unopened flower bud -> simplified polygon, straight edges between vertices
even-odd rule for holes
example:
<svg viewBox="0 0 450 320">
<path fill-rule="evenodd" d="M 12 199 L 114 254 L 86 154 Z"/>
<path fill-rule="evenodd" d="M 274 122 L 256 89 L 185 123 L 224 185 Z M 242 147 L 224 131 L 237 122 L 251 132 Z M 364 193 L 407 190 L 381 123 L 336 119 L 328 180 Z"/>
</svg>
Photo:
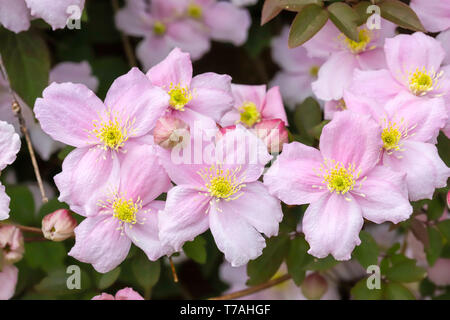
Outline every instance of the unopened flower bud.
<svg viewBox="0 0 450 320">
<path fill-rule="evenodd" d="M 288 132 L 283 121 L 279 119 L 272 119 L 268 120 L 264 120 L 257 123 L 254 127 L 253 131 L 258 137 L 264 141 L 267 146 L 269 153 L 277 153 L 281 152 L 283 144 L 288 142 Z"/>
<path fill-rule="evenodd" d="M 10 264 L 15 263 L 22 259 L 24 252 L 24 239 L 22 233 L 19 228 L 12 225 L 5 225 L 0 227 L 0 248 L 3 253 L 3 258 L 4 262 Z"/>
<path fill-rule="evenodd" d="M 302 293 L 307 299 L 316 300 L 320 299 L 328 290 L 328 284 L 325 278 L 316 272 L 306 276 L 306 277 L 301 286 Z"/>
<path fill-rule="evenodd" d="M 190 134 L 188 125 L 180 119 L 170 116 L 161 117 L 157 122 L 153 132 L 154 140 L 155 143 L 163 147 L 163 148 L 170 149 L 181 143 L 186 143 Z"/>
<path fill-rule="evenodd" d="M 74 230 L 77 225 L 77 221 L 76 220 L 67 209 L 61 209 L 45 216 L 42 221 L 42 230 L 45 238 L 54 241 L 62 241 L 70 237 L 74 234 Z"/>
<path fill-rule="evenodd" d="M 220 127 L 218 131 L 217 132 L 216 137 L 216 141 L 217 141 L 223 137 L 226 133 L 232 131 L 236 129 L 236 125 L 232 125 L 230 126 L 224 127 Z"/>
</svg>

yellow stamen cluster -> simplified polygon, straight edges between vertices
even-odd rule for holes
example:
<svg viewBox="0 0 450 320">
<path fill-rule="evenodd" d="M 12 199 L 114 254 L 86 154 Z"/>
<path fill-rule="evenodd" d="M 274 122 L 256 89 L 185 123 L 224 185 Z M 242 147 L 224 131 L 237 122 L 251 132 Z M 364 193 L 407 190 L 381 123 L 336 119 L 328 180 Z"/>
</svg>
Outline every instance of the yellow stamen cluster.
<svg viewBox="0 0 450 320">
<path fill-rule="evenodd" d="M 384 150 L 385 149 L 389 151 L 392 150 L 398 150 L 400 149 L 399 144 L 402 134 L 398 127 L 394 125 L 390 125 L 389 127 L 383 129 L 381 136 L 383 143 Z"/>
<path fill-rule="evenodd" d="M 142 210 L 142 200 L 138 197 L 135 202 L 131 198 L 127 200 L 127 198 L 125 194 L 118 193 L 117 191 L 111 191 L 106 201 L 100 201 L 96 204 L 101 207 L 112 211 L 112 215 L 120 221 L 121 225 L 120 229 L 123 229 L 123 224 L 128 224 L 131 228 L 134 224 L 138 223 L 143 224 L 143 221 L 139 222 L 137 219 L 137 213 Z"/>
<path fill-rule="evenodd" d="M 135 120 L 130 121 L 127 117 L 123 122 L 121 118 L 117 113 L 114 117 L 109 110 L 106 115 L 107 120 L 102 120 L 100 121 L 94 119 L 93 124 L 94 129 L 89 132 L 89 136 L 95 138 L 102 144 L 101 148 L 105 150 L 113 150 L 117 151 L 124 146 L 129 137 L 133 135 L 133 127 Z"/>
<path fill-rule="evenodd" d="M 251 127 L 255 124 L 261 121 L 261 115 L 254 102 L 246 102 L 239 108 L 240 114 L 240 122 L 244 123 L 247 127 Z"/>
<path fill-rule="evenodd" d="M 165 24 L 163 22 L 157 21 L 153 24 L 153 31 L 155 35 L 161 36 L 161 35 L 165 34 L 166 30 L 167 29 Z"/>
<path fill-rule="evenodd" d="M 196 19 L 201 19 L 203 14 L 203 12 L 202 7 L 194 3 L 191 3 L 188 7 L 187 12 L 190 17 Z"/>
<path fill-rule="evenodd" d="M 319 69 L 320 67 L 315 65 L 313 66 L 309 69 L 309 72 L 310 76 L 314 77 L 315 78 L 319 77 L 318 76 Z"/>
<path fill-rule="evenodd" d="M 412 93 L 418 96 L 424 95 L 433 90 L 438 89 L 438 84 L 439 78 L 443 75 L 443 71 L 437 73 L 432 71 L 428 72 L 425 67 L 421 71 L 417 68 L 415 72 L 411 73 L 408 80 L 409 84 L 409 88 Z"/>
<path fill-rule="evenodd" d="M 360 171 L 356 172 L 356 167 L 352 164 L 350 164 L 346 167 L 340 162 L 333 160 L 328 160 L 327 158 L 318 170 L 317 175 L 323 179 L 322 183 L 326 185 L 328 190 L 331 192 L 335 192 L 342 195 L 354 189 L 355 183 L 359 179 Z M 316 188 L 323 189 L 323 187 L 319 186 L 312 186 Z"/>
<path fill-rule="evenodd" d="M 191 92 L 187 87 L 183 87 L 179 84 L 178 84 L 174 86 L 171 82 L 168 93 L 170 97 L 170 106 L 175 109 L 180 111 L 184 111 L 184 108 L 187 103 L 192 100 L 193 96 Z"/>
<path fill-rule="evenodd" d="M 244 178 L 237 179 L 238 174 L 241 168 L 239 167 L 233 170 L 227 169 L 224 170 L 221 165 L 213 165 L 210 167 L 197 172 L 202 178 L 205 183 L 205 187 L 203 188 L 201 193 L 207 196 L 215 197 L 217 201 L 223 200 L 228 201 L 235 200 L 241 196 L 244 193 L 239 191 L 246 186 L 243 183 Z"/>
<path fill-rule="evenodd" d="M 359 53 L 366 51 L 367 47 L 371 41 L 372 37 L 370 31 L 365 29 L 361 29 L 359 32 L 359 41 L 357 42 L 350 39 L 343 34 L 340 35 L 346 45 L 351 52 L 356 54 Z M 368 49 L 373 49 L 373 47 L 372 47 Z"/>
</svg>

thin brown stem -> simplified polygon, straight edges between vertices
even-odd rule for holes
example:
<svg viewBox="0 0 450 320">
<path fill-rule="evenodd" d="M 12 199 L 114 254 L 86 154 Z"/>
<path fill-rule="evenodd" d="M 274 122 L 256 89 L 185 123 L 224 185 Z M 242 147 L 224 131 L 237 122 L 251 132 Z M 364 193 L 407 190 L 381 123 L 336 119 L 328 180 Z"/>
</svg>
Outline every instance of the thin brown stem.
<svg viewBox="0 0 450 320">
<path fill-rule="evenodd" d="M 173 277 L 175 283 L 177 283 L 179 281 L 178 278 L 176 271 L 175 266 L 171 257 L 169 257 L 169 260 L 170 264 Z"/>
<path fill-rule="evenodd" d="M 127 59 L 130 67 L 137 67 L 137 62 L 133 52 L 133 50 L 128 37 L 121 32 L 119 30 L 121 38 L 121 39 Z M 119 5 L 118 0 L 111 0 L 112 6 L 115 14 L 117 14 L 118 10 L 120 9 Z"/>
<path fill-rule="evenodd" d="M 1 223 L 0 221 L 0 226 L 3 226 L 12 225 L 16 227 L 24 232 L 27 232 L 40 234 L 42 235 L 43 233 L 41 229 L 33 227 L 26 226 L 15 224 Z"/>
<path fill-rule="evenodd" d="M 279 277 L 268 281 L 259 285 L 255 286 L 242 290 L 216 297 L 211 298 L 208 300 L 226 300 L 235 299 L 250 295 L 277 285 L 291 279 L 291 277 L 288 273 L 284 275 Z"/>
<path fill-rule="evenodd" d="M 12 104 L 12 110 L 18 119 L 21 131 L 24 135 L 27 146 L 30 156 L 32 164 L 38 184 L 42 199 L 43 203 L 49 202 L 45 192 L 42 179 L 34 150 L 32 145 L 30 136 L 22 113 L 22 109 L 18 101 L 18 99 L 15 93 L 12 89 L 10 84 L 8 75 L 4 66 L 2 59 L 0 55 L 0 69 L 3 76 L 9 85 L 9 91 L 13 99 Z"/>
</svg>

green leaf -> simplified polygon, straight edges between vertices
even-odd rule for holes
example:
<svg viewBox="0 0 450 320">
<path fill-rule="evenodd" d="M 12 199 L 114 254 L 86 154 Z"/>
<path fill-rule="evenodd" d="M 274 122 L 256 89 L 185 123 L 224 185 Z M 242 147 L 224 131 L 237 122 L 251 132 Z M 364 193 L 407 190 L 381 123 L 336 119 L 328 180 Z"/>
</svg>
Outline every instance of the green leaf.
<svg viewBox="0 0 450 320">
<path fill-rule="evenodd" d="M 306 269 L 308 270 L 323 271 L 330 269 L 339 263 L 339 261 L 337 261 L 330 255 L 325 258 L 320 259 L 314 258 L 313 257 L 313 262 L 312 262 L 308 265 Z"/>
<path fill-rule="evenodd" d="M 362 1 L 358 3 L 353 7 L 353 8 L 355 12 L 356 12 L 358 16 L 357 25 L 359 26 L 367 22 L 368 17 L 369 19 L 370 14 L 367 13 L 367 8 L 372 4 L 368 1 Z"/>
<path fill-rule="evenodd" d="M 294 115 L 294 123 L 300 135 L 309 139 L 313 141 L 311 134 L 315 127 L 321 124 L 322 120 L 322 112 L 319 104 L 314 98 L 308 97 L 303 103 L 297 106 Z"/>
<path fill-rule="evenodd" d="M 442 234 L 447 240 L 447 242 L 450 242 L 450 220 L 446 220 L 439 222 L 437 225 L 437 227 Z"/>
<path fill-rule="evenodd" d="M 265 0 L 262 10 L 261 19 L 261 26 L 265 24 L 277 16 L 282 10 L 282 9 L 279 4 L 279 0 Z"/>
<path fill-rule="evenodd" d="M 305 5 L 312 4 L 316 4 L 322 6 L 323 4 L 322 0 L 278 0 L 279 2 L 279 6 L 286 10 L 297 12 L 301 11 L 301 10 Z"/>
<path fill-rule="evenodd" d="M 356 284 L 351 290 L 351 294 L 354 299 L 359 300 L 381 300 L 383 297 L 383 290 L 381 289 L 369 289 L 367 286 L 367 279 L 365 278 L 356 283 Z"/>
<path fill-rule="evenodd" d="M 291 26 L 289 35 L 289 39 L 288 44 L 290 48 L 293 48 L 301 45 L 313 37 L 326 23 L 328 19 L 328 11 L 320 6 L 313 4 L 311 4 L 304 7 L 296 16 Z"/>
<path fill-rule="evenodd" d="M 331 120 L 325 120 L 320 123 L 312 128 L 308 130 L 308 134 L 318 140 L 319 140 L 323 129 L 330 121 Z"/>
<path fill-rule="evenodd" d="M 439 197 L 438 197 L 434 199 L 428 204 L 427 213 L 427 215 L 429 220 L 438 220 L 443 214 L 445 210 L 445 206 L 443 202 L 440 201 Z"/>
<path fill-rule="evenodd" d="M 61 267 L 64 266 L 64 261 L 67 254 L 64 244 L 60 242 L 53 242 L 48 241 L 44 242 L 25 242 L 25 254 L 24 258 L 29 266 L 34 269 L 41 268 L 45 271 L 49 272 Z"/>
<path fill-rule="evenodd" d="M 442 237 L 439 231 L 434 227 L 428 227 L 428 232 L 429 246 L 425 248 L 425 249 L 427 260 L 430 266 L 432 266 L 440 256 L 443 246 Z"/>
<path fill-rule="evenodd" d="M 17 34 L 3 29 L 0 33 L 0 53 L 7 71 L 11 86 L 14 90 L 25 102 L 28 106 L 32 108 L 37 97 L 41 96 L 42 92 L 48 85 L 49 80 L 50 58 L 48 49 L 46 43 L 39 34 L 33 31 L 22 32 Z"/>
<path fill-rule="evenodd" d="M 369 233 L 365 231 L 361 231 L 360 235 L 361 243 L 359 246 L 357 246 L 353 252 L 353 255 L 362 266 L 367 269 L 368 266 L 373 265 L 377 265 L 378 261 L 379 249 L 377 243 Z"/>
<path fill-rule="evenodd" d="M 10 204 L 10 216 L 12 220 L 20 224 L 26 225 L 30 226 L 35 224 L 36 220 L 35 215 L 35 205 L 33 196 L 31 192 L 27 187 L 23 186 L 6 186 L 6 192 L 11 199 Z"/>
<path fill-rule="evenodd" d="M 280 236 L 278 237 L 268 239 L 266 243 L 266 247 L 263 251 L 262 255 L 256 259 L 249 262 L 247 266 L 247 273 L 250 279 L 247 281 L 247 285 L 251 286 L 259 284 L 269 280 L 276 273 L 284 259 L 289 248 L 289 236 Z"/>
<path fill-rule="evenodd" d="M 161 266 L 160 265 L 160 261 L 158 260 L 154 262 L 149 260 L 144 254 L 140 254 L 133 260 L 132 265 L 132 270 L 138 283 L 146 290 L 148 290 L 154 286 L 158 282 L 160 275 Z"/>
<path fill-rule="evenodd" d="M 418 31 L 427 32 L 419 19 L 417 15 L 409 6 L 402 2 L 397 0 L 385 0 L 378 4 L 381 10 L 381 16 L 386 19 L 396 24 L 401 27 L 414 31 Z"/>
<path fill-rule="evenodd" d="M 204 238 L 200 236 L 197 236 L 193 241 L 187 242 L 183 245 L 183 250 L 187 256 L 193 260 L 198 263 L 203 264 L 206 262 L 207 255 L 206 246 L 206 242 Z"/>
<path fill-rule="evenodd" d="M 59 160 L 63 160 L 67 157 L 69 153 L 75 149 L 75 147 L 70 146 L 66 146 L 59 152 L 57 156 Z"/>
<path fill-rule="evenodd" d="M 55 296 L 63 295 L 61 296 L 77 293 L 83 292 L 89 289 L 91 285 L 91 281 L 88 274 L 81 269 L 80 289 L 76 289 L 70 290 L 67 286 L 67 280 L 70 275 L 66 273 L 66 268 L 60 268 L 52 271 L 33 288 L 39 293 L 40 297 L 43 295 L 57 295 Z"/>
<path fill-rule="evenodd" d="M 341 32 L 350 39 L 356 42 L 360 42 L 359 36 L 359 32 L 357 28 L 357 23 L 359 19 L 358 15 L 348 4 L 341 2 L 336 2 L 327 7 L 329 14 L 330 19 Z"/>
<path fill-rule="evenodd" d="M 286 261 L 288 272 L 297 286 L 301 285 L 305 277 L 305 267 L 313 260 L 312 256 L 307 253 L 309 246 L 305 239 L 302 237 L 298 237 L 290 241 L 289 251 L 287 256 Z"/>
<path fill-rule="evenodd" d="M 387 283 L 384 289 L 385 293 L 385 298 L 389 300 L 415 300 L 415 298 L 411 291 L 404 286 L 400 284 L 396 283 Z"/>
<path fill-rule="evenodd" d="M 122 268 L 118 267 L 105 274 L 101 274 L 97 279 L 97 285 L 98 289 L 103 290 L 113 285 L 120 275 L 121 271 L 121 269 Z"/>
<path fill-rule="evenodd" d="M 425 274 L 425 269 L 415 265 L 417 264 L 415 260 L 408 259 L 404 261 L 396 264 L 395 264 L 387 270 L 385 274 L 387 278 L 391 281 L 406 283 L 407 282 L 415 282 L 419 281 L 423 279 Z"/>
<path fill-rule="evenodd" d="M 425 297 L 429 296 L 433 296 L 434 292 L 436 288 L 436 285 L 433 283 L 427 278 L 426 278 L 422 280 L 419 286 L 419 289 L 421 296 Z"/>
</svg>

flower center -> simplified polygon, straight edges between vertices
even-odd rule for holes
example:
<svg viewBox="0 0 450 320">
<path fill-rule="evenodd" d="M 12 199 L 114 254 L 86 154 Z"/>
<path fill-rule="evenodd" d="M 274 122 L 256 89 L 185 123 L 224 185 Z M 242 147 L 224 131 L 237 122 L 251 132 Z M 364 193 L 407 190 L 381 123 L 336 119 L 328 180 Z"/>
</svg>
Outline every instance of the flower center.
<svg viewBox="0 0 450 320">
<path fill-rule="evenodd" d="M 137 222 L 136 218 L 136 214 L 142 207 L 139 201 L 135 204 L 131 199 L 127 200 L 121 197 L 117 197 L 112 204 L 113 216 L 125 223 L 129 223 L 134 224 Z"/>
<path fill-rule="evenodd" d="M 359 177 L 359 171 L 357 174 L 354 165 L 350 164 L 346 168 L 341 162 L 337 162 L 333 160 L 329 161 L 325 160 L 325 165 L 322 165 L 319 170 L 320 172 L 319 176 L 323 176 L 323 183 L 327 185 L 328 190 L 332 192 L 334 191 L 339 194 L 344 194 L 354 189 L 355 182 Z"/>
<path fill-rule="evenodd" d="M 197 173 L 201 176 L 205 183 L 205 187 L 200 190 L 204 191 L 203 195 L 214 197 L 218 200 L 223 199 L 226 201 L 234 200 L 240 197 L 244 193 L 239 191 L 246 186 L 243 183 L 244 178 L 238 178 L 237 176 L 241 168 L 239 167 L 233 170 L 227 169 L 226 170 L 222 169 L 221 165 L 212 165 L 211 167 L 202 170 Z"/>
<path fill-rule="evenodd" d="M 312 66 L 309 71 L 309 72 L 312 77 L 316 78 L 318 77 L 319 67 L 320 66 Z"/>
<path fill-rule="evenodd" d="M 381 138 L 383 143 L 383 148 L 390 153 L 394 151 L 402 151 L 401 146 L 401 139 L 408 137 L 408 129 L 403 122 L 403 118 L 400 123 L 400 126 L 394 122 L 384 120 L 383 130 L 381 134 Z M 415 128 L 413 126 L 411 129 Z"/>
<path fill-rule="evenodd" d="M 417 68 L 415 72 L 410 74 L 409 79 L 409 88 L 412 93 L 419 96 L 424 95 L 433 90 L 438 88 L 438 84 L 439 78 L 443 75 L 443 71 L 438 73 L 432 72 L 428 72 L 425 67 L 421 71 Z"/>
<path fill-rule="evenodd" d="M 89 136 L 94 136 L 103 145 L 102 147 L 106 152 L 108 149 L 117 151 L 125 145 L 125 143 L 133 133 L 133 129 L 134 121 L 127 119 L 123 122 L 121 121 L 120 116 L 116 115 L 111 120 L 111 113 L 112 112 L 108 111 L 107 116 L 110 120 L 104 120 L 100 121 L 96 120 L 93 121 L 93 125 L 94 129 L 89 132 Z"/>
<path fill-rule="evenodd" d="M 160 36 L 166 33 L 166 28 L 165 24 L 159 21 L 156 21 L 153 26 L 153 30 L 154 34 Z"/>
<path fill-rule="evenodd" d="M 351 52 L 356 54 L 364 51 L 368 48 L 367 47 L 371 40 L 371 36 L 370 31 L 369 31 L 365 29 L 361 29 L 359 32 L 359 41 L 357 42 L 352 40 L 345 36 L 345 35 L 341 34 L 341 36 L 345 37 L 344 41 L 347 46 Z"/>
<path fill-rule="evenodd" d="M 203 15 L 202 8 L 202 7 L 196 4 L 193 4 L 193 3 L 188 6 L 188 14 L 191 18 L 198 19 L 202 18 L 202 13 Z"/>
<path fill-rule="evenodd" d="M 240 121 L 246 125 L 246 126 L 251 127 L 256 123 L 261 121 L 261 115 L 256 106 L 253 102 L 246 102 L 239 108 L 240 114 Z"/>
<path fill-rule="evenodd" d="M 185 105 L 193 98 L 191 91 L 186 87 L 183 87 L 179 84 L 175 86 L 174 87 L 171 83 L 168 93 L 170 96 L 170 106 L 177 110 L 181 111 L 185 111 L 184 110 Z"/>
</svg>

